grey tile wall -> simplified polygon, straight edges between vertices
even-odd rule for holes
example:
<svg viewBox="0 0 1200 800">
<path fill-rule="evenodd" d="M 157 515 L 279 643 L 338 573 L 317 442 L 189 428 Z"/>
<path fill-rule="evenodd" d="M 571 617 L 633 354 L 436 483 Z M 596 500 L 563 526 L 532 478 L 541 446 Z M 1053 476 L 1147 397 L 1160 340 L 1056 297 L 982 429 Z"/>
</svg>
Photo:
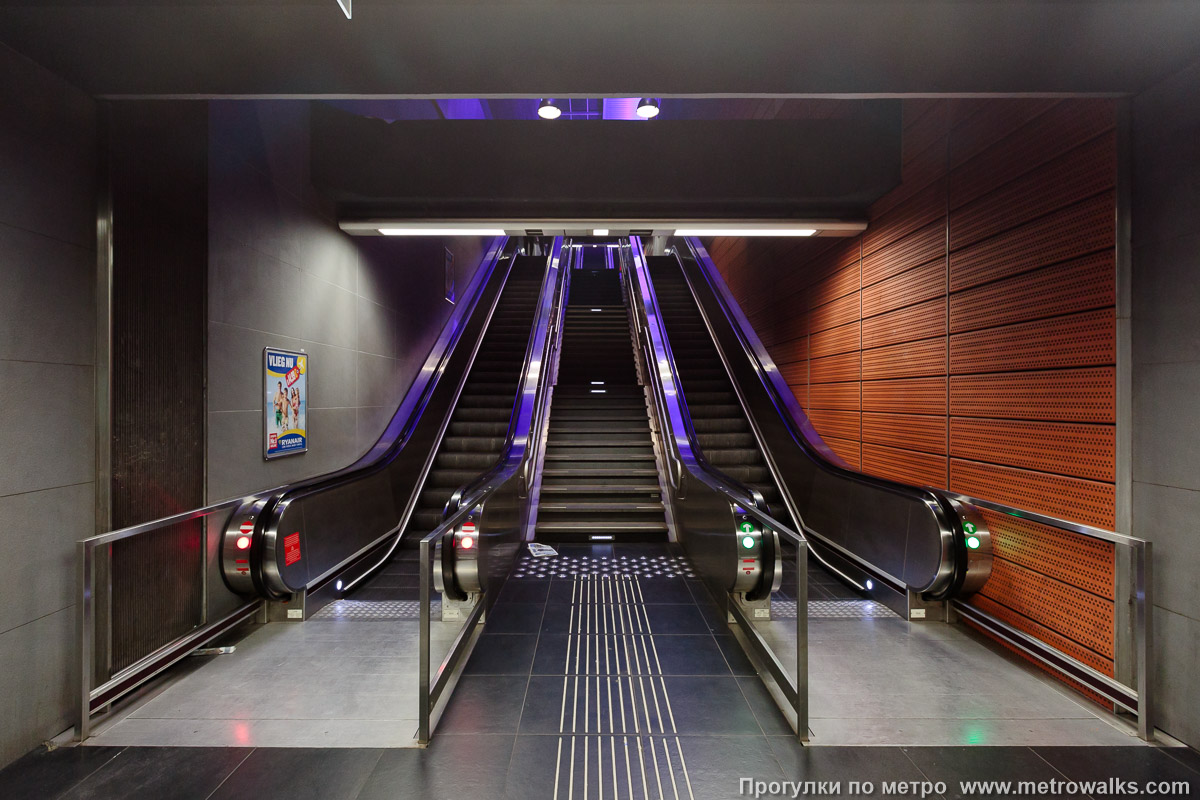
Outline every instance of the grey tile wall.
<svg viewBox="0 0 1200 800">
<path fill-rule="evenodd" d="M 74 646 L 74 542 L 94 533 L 95 495 L 94 398 L 95 167 L 96 111 L 92 99 L 0 44 L 0 175 L 4 176 L 0 197 L 0 452 L 0 675 L 6 676 L 0 703 L 0 765 L 6 764 L 67 727 Z"/>
<path fill-rule="evenodd" d="M 1137 96 L 1133 102 L 1133 258 L 1132 262 L 1133 438 L 1133 533 L 1154 542 L 1157 701 L 1155 707 L 1160 728 L 1195 747 L 1200 747 L 1200 686 L 1195 667 L 1200 655 L 1200 601 L 1195 589 L 1195 576 L 1200 567 L 1200 102 L 1200 66 L 1199 62 Z"/>
<path fill-rule="evenodd" d="M 210 248 L 208 386 L 208 498 L 213 501 L 342 468 L 367 450 L 383 431 L 454 307 L 444 300 L 444 246 L 454 249 L 458 290 L 468 283 L 482 255 L 482 240 L 389 240 L 352 238 L 339 231 L 335 215 L 311 184 L 309 173 L 308 131 L 309 103 L 298 101 L 222 101 L 210 103 Z M 304 350 L 310 354 L 310 450 L 302 455 L 265 462 L 262 457 L 261 358 L 265 345 Z"/>
</svg>

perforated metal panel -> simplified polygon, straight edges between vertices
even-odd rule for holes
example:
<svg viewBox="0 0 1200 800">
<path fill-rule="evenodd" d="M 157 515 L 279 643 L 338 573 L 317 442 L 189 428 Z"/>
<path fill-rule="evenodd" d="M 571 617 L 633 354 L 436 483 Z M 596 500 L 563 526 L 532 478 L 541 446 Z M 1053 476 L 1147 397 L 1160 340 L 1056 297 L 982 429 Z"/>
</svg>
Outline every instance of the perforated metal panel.
<svg viewBox="0 0 1200 800">
<path fill-rule="evenodd" d="M 950 160 L 952 165 L 957 166 L 1007 137 L 1030 121 L 1054 108 L 1061 101 L 1054 99 L 989 99 L 982 100 L 965 100 L 956 102 L 952 111 L 954 125 L 950 138 Z"/>
<path fill-rule="evenodd" d="M 862 462 L 864 471 L 878 476 L 918 485 L 924 485 L 945 488 L 947 471 L 947 461 L 946 457 L 873 444 L 865 443 L 862 446 Z"/>
<path fill-rule="evenodd" d="M 812 360 L 810 378 L 813 383 L 821 383 L 855 381 L 860 379 L 860 353 L 856 348 L 854 351 Z"/>
<path fill-rule="evenodd" d="M 860 413 L 852 411 L 842 411 L 818 409 L 814 409 L 807 413 L 810 420 L 822 437 L 829 436 L 846 439 L 858 439 L 860 430 Z"/>
<path fill-rule="evenodd" d="M 862 291 L 862 312 L 864 317 L 872 316 L 939 297 L 944 297 L 946 288 L 946 263 L 939 259 L 866 288 Z"/>
<path fill-rule="evenodd" d="M 950 208 L 956 208 L 995 189 L 1022 174 L 1036 169 L 1057 156 L 1114 128 L 1116 123 L 1115 102 L 1110 100 L 1063 101 L 1002 139 L 953 171 L 950 178 Z M 954 143 L 957 137 L 951 136 L 952 153 L 957 149 Z"/>
<path fill-rule="evenodd" d="M 810 400 L 812 408 L 817 409 L 848 410 L 858 411 L 860 404 L 860 385 L 857 381 L 848 383 L 812 384 L 810 388 Z"/>
<path fill-rule="evenodd" d="M 862 391 L 862 403 L 864 411 L 941 415 L 946 415 L 946 377 L 863 382 Z"/>
<path fill-rule="evenodd" d="M 932 147 L 940 146 L 944 149 L 946 136 L 949 129 L 950 114 L 952 102 L 940 100 L 925 101 L 928 105 L 925 111 L 911 119 L 905 119 L 903 125 L 902 150 L 902 163 L 907 164 Z"/>
<path fill-rule="evenodd" d="M 950 289 L 956 291 L 1058 262 L 1080 257 L 1101 250 L 1112 250 L 1115 246 L 1115 230 L 1114 219 L 1115 197 L 1111 191 L 953 253 L 950 257 Z"/>
<path fill-rule="evenodd" d="M 946 455 L 946 417 L 905 414 L 897 414 L 863 413 L 862 418 L 862 439 L 864 443 L 868 442 L 887 445 L 934 454 Z"/>
<path fill-rule="evenodd" d="M 1116 152 L 1115 133 L 1110 132 L 1063 155 L 1043 167 L 1003 186 L 954 211 L 950 216 L 950 247 L 958 249 L 1115 187 L 1116 171 Z"/>
<path fill-rule="evenodd" d="M 1113 640 L 1114 610 L 1111 602 L 1008 561 L 995 560 L 992 577 L 981 593 L 986 597 L 1003 605 L 1008 609 L 1060 635 L 1070 632 L 1068 638 L 1108 659 L 1113 658 Z"/>
<path fill-rule="evenodd" d="M 1109 482 L 1115 481 L 1115 430 L 1113 426 L 964 418 L 955 418 L 950 421 L 951 454 L 957 457 Z"/>
<path fill-rule="evenodd" d="M 862 347 L 867 348 L 879 347 L 906 341 L 912 341 L 933 336 L 940 336 L 946 333 L 947 315 L 945 298 L 939 297 L 926 302 L 896 310 L 885 314 L 864 319 L 862 325 Z"/>
<path fill-rule="evenodd" d="M 1074 534 L 1029 520 L 980 509 L 991 533 L 995 557 L 1012 562 L 1111 601 L 1115 598 L 1114 568 L 1115 564 L 1115 546 L 1111 543 Z"/>
<path fill-rule="evenodd" d="M 950 340 L 950 366 L 952 374 L 1102 365 L 1115 363 L 1115 317 L 1113 309 L 1107 308 L 1078 314 L 953 335 Z"/>
<path fill-rule="evenodd" d="M 815 308 L 831 302 L 841 297 L 858 291 L 860 278 L 858 262 L 842 267 L 827 277 L 809 286 L 807 293 L 808 303 L 811 308 Z"/>
<path fill-rule="evenodd" d="M 863 287 L 870 286 L 921 264 L 937 259 L 943 259 L 945 254 L 946 238 L 945 218 L 940 218 L 934 222 L 893 244 L 872 253 L 863 258 L 862 271 Z"/>
<path fill-rule="evenodd" d="M 1111 658 L 1107 658 L 1065 636 L 1018 613 L 980 592 L 971 599 L 971 604 L 1007 623 L 1015 628 L 1046 642 L 1099 671 L 1110 676 L 1113 674 L 1113 662 Z"/>
<path fill-rule="evenodd" d="M 951 459 L 950 487 L 961 493 L 994 500 L 1008 505 L 1111 530 L 1114 525 L 1115 490 L 1113 484 L 1068 477 L 990 464 Z"/>
<path fill-rule="evenodd" d="M 862 253 L 864 257 L 896 241 L 944 216 L 946 211 L 946 180 L 941 178 L 881 215 L 876 209 L 869 212 L 871 223 L 862 236 Z"/>
<path fill-rule="evenodd" d="M 859 349 L 860 337 L 860 323 L 856 321 L 850 324 L 827 330 L 813 333 L 810 339 L 810 357 L 816 359 L 825 356 Z"/>
<path fill-rule="evenodd" d="M 815 332 L 859 321 L 859 294 L 856 290 L 829 303 L 816 307 L 809 312 L 808 318 L 810 331 Z"/>
<path fill-rule="evenodd" d="M 935 375 L 944 375 L 946 371 L 947 348 L 945 337 L 913 342 L 908 342 L 862 351 L 862 371 L 864 380 L 872 380 L 907 377 L 917 377 Z"/>
<path fill-rule="evenodd" d="M 954 333 L 1091 309 L 1115 306 L 1115 254 L 1111 251 L 1104 251 L 1083 258 L 1062 263 L 950 295 L 950 330 Z M 871 326 L 864 321 L 864 345 Z"/>
<path fill-rule="evenodd" d="M 958 376 L 951 377 L 950 410 L 952 415 L 1012 419 L 1113 423 L 1115 400 L 1114 391 L 1115 371 L 1111 366 L 1091 369 L 1061 370 L 1029 373 Z"/>
<path fill-rule="evenodd" d="M 822 437 L 835 453 L 846 461 L 852 467 L 856 469 L 861 468 L 861 461 L 860 442 L 853 440 L 841 439 L 833 437 Z"/>
</svg>

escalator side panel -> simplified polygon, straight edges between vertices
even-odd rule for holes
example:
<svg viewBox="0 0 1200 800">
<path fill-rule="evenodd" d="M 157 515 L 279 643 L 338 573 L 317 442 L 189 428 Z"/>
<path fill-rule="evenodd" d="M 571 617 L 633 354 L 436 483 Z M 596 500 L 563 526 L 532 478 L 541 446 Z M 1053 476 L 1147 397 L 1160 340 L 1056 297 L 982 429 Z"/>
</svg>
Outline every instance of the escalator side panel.
<svg viewBox="0 0 1200 800">
<path fill-rule="evenodd" d="M 696 262 L 659 257 L 647 259 L 673 349 L 683 344 L 683 358 L 676 354 L 687 407 L 697 422 L 693 406 L 699 406 L 699 444 L 715 467 L 761 490 L 776 517 L 810 533 L 816 542 L 833 548 L 854 563 L 903 587 L 936 593 L 953 589 L 955 530 L 932 492 L 861 475 L 827 463 L 797 440 L 749 361 L 729 356 L 728 373 L 719 353 L 736 354 L 742 350 L 737 335 Z M 689 387 L 689 365 L 694 373 L 706 364 L 698 355 L 697 339 L 705 339 L 705 357 L 725 375 L 725 385 L 735 392 L 738 409 L 757 442 L 770 444 L 769 456 L 750 457 L 739 468 L 737 458 L 751 455 L 752 448 L 733 448 L 710 437 L 706 448 L 701 431 L 709 418 L 720 418 L 722 424 L 736 428 L 727 396 L 710 414 L 718 384 L 715 369 L 704 374 L 699 402 L 693 402 L 694 380 Z M 792 512 L 798 512 L 803 520 L 792 520 Z M 775 485 L 777 475 L 786 485 Z"/>
</svg>

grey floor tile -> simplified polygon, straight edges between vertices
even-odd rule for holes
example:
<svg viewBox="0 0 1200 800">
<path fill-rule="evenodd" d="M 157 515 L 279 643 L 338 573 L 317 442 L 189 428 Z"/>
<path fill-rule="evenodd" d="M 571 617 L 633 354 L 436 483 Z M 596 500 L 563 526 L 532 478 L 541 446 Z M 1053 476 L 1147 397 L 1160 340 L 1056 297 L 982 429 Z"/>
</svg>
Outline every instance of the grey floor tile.
<svg viewBox="0 0 1200 800">
<path fill-rule="evenodd" d="M 438 724 L 438 732 L 471 734 L 488 733 L 516 733 L 529 680 L 526 676 L 483 676 L 467 675 L 460 679 Z"/>
<path fill-rule="evenodd" d="M 731 671 L 735 675 L 743 676 L 756 675 L 757 671 L 742 647 L 732 635 L 725 634 L 713 636 L 722 652 Z"/>
<path fill-rule="evenodd" d="M 503 793 L 515 738 L 511 735 L 489 735 L 481 734 L 459 735 L 438 731 L 427 749 L 389 750 L 383 753 L 356 800 L 395 800 L 399 798 L 426 798 L 430 800 L 456 800 L 498 797 Z"/>
<path fill-rule="evenodd" d="M 1031 781 L 1035 784 L 1066 780 L 1065 776 L 1027 747 L 913 747 L 903 749 L 905 753 L 929 780 L 946 783 L 945 797 L 949 800 L 960 798 L 979 798 L 983 799 L 1009 797 L 1018 792 L 1018 781 Z M 987 792 L 967 784 L 977 782 L 1013 782 L 1007 790 L 996 787 L 997 791 Z M 1088 796 L 1081 793 L 1069 794 L 1056 792 L 1055 796 L 1080 798 Z"/>
<path fill-rule="evenodd" d="M 105 800 L 116 797 L 131 798 L 186 800 L 205 800 L 253 753 L 250 748 L 129 747 L 90 776 L 62 795 L 63 800 Z"/>
<path fill-rule="evenodd" d="M 547 598 L 551 580 L 535 580 L 513 579 L 506 582 L 497 600 L 497 604 L 510 603 L 544 603 Z"/>
<path fill-rule="evenodd" d="M 841 782 L 842 797 L 881 797 L 881 786 L 884 781 L 924 781 L 924 775 L 899 748 L 887 747 L 804 747 L 793 737 L 772 737 L 768 739 L 782 770 L 790 781 Z M 849 794 L 850 781 L 869 782 L 875 787 L 870 794 Z"/>
<path fill-rule="evenodd" d="M 738 677 L 738 683 L 758 722 L 764 733 L 768 735 L 788 735 L 793 733 L 791 726 L 760 677 L 753 677 Z"/>
<path fill-rule="evenodd" d="M 291 748 L 258 748 L 228 778 L 212 796 L 213 800 L 244 800 L 248 798 L 288 798 L 292 800 L 355 800 L 382 756 L 382 751 L 377 749 L 328 748 L 324 749 Z"/>
<path fill-rule="evenodd" d="M 785 776 L 767 740 L 763 735 L 717 737 L 703 736 L 679 736 L 690 787 L 696 800 L 720 800 L 742 796 L 740 780 L 744 778 L 768 783 L 785 780 Z"/>
<path fill-rule="evenodd" d="M 478 640 L 464 669 L 465 675 L 529 675 L 538 639 L 537 634 L 485 633 Z"/>
<path fill-rule="evenodd" d="M 485 627 L 489 633 L 537 633 L 540 628 L 545 610 L 545 603 L 500 603 L 495 606 L 487 616 Z"/>
<path fill-rule="evenodd" d="M 0 795 L 11 800 L 52 800 L 96 772 L 122 752 L 122 747 L 68 747 L 49 751 L 44 748 L 39 748 L 0 770 Z"/>
<path fill-rule="evenodd" d="M 706 634 L 712 632 L 708 623 L 694 604 L 676 604 L 674 605 L 649 605 L 645 606 L 646 615 L 649 621 L 650 629 L 654 634 Z"/>
<path fill-rule="evenodd" d="M 1141 786 L 1150 781 L 1182 781 L 1188 784 L 1193 795 L 1200 791 L 1200 778 L 1195 771 L 1165 753 L 1162 749 L 1149 747 L 1124 747 L 1103 749 L 1088 747 L 1059 747 L 1048 746 L 1033 748 L 1036 753 L 1069 779 L 1076 781 L 1100 781 L 1110 777 L 1126 781 L 1137 781 Z"/>
<path fill-rule="evenodd" d="M 731 677 L 665 677 L 664 681 L 671 701 L 671 709 L 677 729 L 680 734 L 742 735 L 761 734 L 762 730 L 738 684 L 738 679 Z"/>
</svg>

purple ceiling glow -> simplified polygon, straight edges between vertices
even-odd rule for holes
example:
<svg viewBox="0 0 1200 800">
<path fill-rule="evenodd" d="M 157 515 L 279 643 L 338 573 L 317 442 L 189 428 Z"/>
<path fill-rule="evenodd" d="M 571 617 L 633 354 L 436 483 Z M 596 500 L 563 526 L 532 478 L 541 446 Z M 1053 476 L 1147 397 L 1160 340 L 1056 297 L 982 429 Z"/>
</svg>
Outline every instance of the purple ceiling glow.
<svg viewBox="0 0 1200 800">
<path fill-rule="evenodd" d="M 604 98 L 603 103 L 603 119 L 610 120 L 640 120 L 636 113 L 637 106 L 640 98 Z"/>
<path fill-rule="evenodd" d="M 492 118 L 485 100 L 476 99 L 440 99 L 436 102 L 445 119 L 452 120 L 479 120 Z"/>
</svg>

